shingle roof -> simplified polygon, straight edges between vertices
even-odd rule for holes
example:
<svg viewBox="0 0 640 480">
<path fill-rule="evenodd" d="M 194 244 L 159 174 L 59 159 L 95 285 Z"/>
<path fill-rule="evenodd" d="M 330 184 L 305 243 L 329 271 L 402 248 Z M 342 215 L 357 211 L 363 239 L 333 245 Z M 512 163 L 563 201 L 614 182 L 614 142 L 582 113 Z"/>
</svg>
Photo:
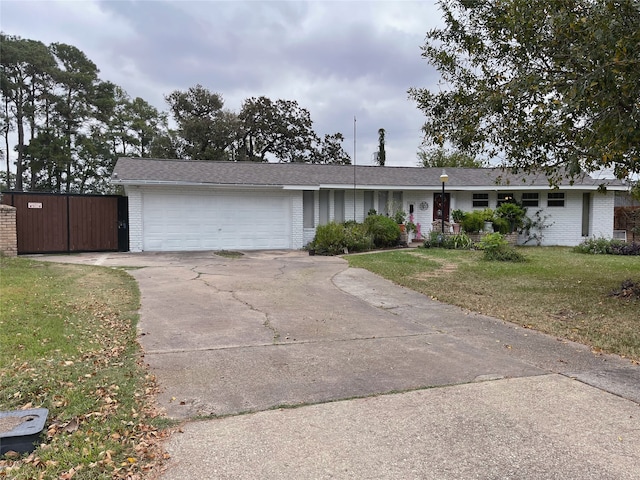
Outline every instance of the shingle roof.
<svg viewBox="0 0 640 480">
<path fill-rule="evenodd" d="M 276 187 L 297 186 L 313 188 L 320 188 L 324 186 L 339 186 L 352 187 L 354 183 L 354 165 L 334 165 L 287 163 L 224 162 L 175 160 L 122 157 L 117 162 L 111 180 L 113 184 L 143 184 L 156 183 L 258 186 L 272 186 Z M 372 186 L 417 187 L 438 188 L 441 184 L 440 176 L 442 172 L 442 168 L 355 166 L 355 179 L 358 187 Z M 545 188 L 549 186 L 547 178 L 543 175 L 513 175 L 499 168 L 482 169 L 464 168 L 447 168 L 448 187 L 495 187 L 499 185 L 521 186 L 526 187 L 539 186 Z M 595 187 L 604 182 L 585 176 L 574 179 L 574 185 Z M 623 186 L 621 182 L 609 179 L 606 184 L 614 186 Z M 569 180 L 564 180 L 561 185 L 569 185 Z"/>
</svg>

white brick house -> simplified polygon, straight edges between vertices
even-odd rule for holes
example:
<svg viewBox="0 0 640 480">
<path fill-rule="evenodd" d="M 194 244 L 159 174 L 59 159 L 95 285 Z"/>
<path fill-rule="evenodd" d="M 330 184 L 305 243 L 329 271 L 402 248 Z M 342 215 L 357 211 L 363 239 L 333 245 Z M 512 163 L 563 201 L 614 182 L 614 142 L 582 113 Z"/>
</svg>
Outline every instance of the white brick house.
<svg viewBox="0 0 640 480">
<path fill-rule="evenodd" d="M 410 214 L 424 236 L 430 231 L 433 221 L 440 218 L 439 202 L 442 196 L 441 169 L 413 167 L 396 167 L 218 162 L 120 158 L 110 181 L 116 185 L 122 185 L 129 200 L 130 251 L 166 251 L 232 249 L 300 249 L 314 238 L 316 227 L 330 221 L 363 220 L 371 209 L 386 215 L 390 208 L 400 208 Z M 544 245 L 575 245 L 588 236 L 613 237 L 614 192 L 628 190 L 621 182 L 609 180 L 605 194 L 598 190 L 602 182 L 585 175 L 552 191 L 544 176 L 511 176 L 499 169 L 447 168 L 448 181 L 445 185 L 445 220 L 453 209 L 471 210 L 495 207 L 508 196 L 527 206 L 529 216 L 538 211 L 547 218 L 548 228 L 544 233 Z"/>
</svg>

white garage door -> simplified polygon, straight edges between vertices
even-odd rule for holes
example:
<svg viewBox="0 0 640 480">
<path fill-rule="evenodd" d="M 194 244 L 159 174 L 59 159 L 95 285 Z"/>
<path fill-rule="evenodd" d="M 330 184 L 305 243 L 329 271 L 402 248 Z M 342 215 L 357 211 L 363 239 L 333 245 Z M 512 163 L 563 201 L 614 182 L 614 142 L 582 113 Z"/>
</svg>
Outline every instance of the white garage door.
<svg viewBox="0 0 640 480">
<path fill-rule="evenodd" d="M 148 191 L 143 194 L 142 202 L 143 222 L 143 250 L 152 251 L 207 250 L 230 249 L 291 249 L 291 204 L 289 195 L 285 192 L 264 192 L 248 191 L 240 193 L 223 192 L 173 193 Z"/>
</svg>

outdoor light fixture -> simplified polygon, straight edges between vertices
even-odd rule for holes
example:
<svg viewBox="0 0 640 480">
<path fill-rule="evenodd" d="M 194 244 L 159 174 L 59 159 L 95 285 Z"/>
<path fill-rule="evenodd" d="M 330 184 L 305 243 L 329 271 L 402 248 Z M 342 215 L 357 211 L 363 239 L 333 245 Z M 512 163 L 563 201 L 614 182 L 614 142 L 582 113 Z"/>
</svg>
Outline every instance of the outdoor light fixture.
<svg viewBox="0 0 640 480">
<path fill-rule="evenodd" d="M 442 184 L 441 209 L 441 227 L 442 239 L 444 242 L 444 235 L 445 231 L 444 226 L 445 202 L 445 185 L 448 181 L 448 176 L 443 168 L 440 180 Z"/>
</svg>

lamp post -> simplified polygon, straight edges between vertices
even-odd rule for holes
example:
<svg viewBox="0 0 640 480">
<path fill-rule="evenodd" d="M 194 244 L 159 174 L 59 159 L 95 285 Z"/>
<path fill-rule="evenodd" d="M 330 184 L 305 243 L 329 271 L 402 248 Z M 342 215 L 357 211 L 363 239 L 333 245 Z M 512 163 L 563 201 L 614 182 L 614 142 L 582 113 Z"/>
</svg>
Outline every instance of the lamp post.
<svg viewBox="0 0 640 480">
<path fill-rule="evenodd" d="M 441 221 L 442 237 L 443 242 L 444 240 L 444 235 L 445 231 L 444 226 L 445 202 L 445 185 L 448 180 L 448 176 L 443 168 L 440 180 L 442 184 L 441 209 Z"/>
</svg>

